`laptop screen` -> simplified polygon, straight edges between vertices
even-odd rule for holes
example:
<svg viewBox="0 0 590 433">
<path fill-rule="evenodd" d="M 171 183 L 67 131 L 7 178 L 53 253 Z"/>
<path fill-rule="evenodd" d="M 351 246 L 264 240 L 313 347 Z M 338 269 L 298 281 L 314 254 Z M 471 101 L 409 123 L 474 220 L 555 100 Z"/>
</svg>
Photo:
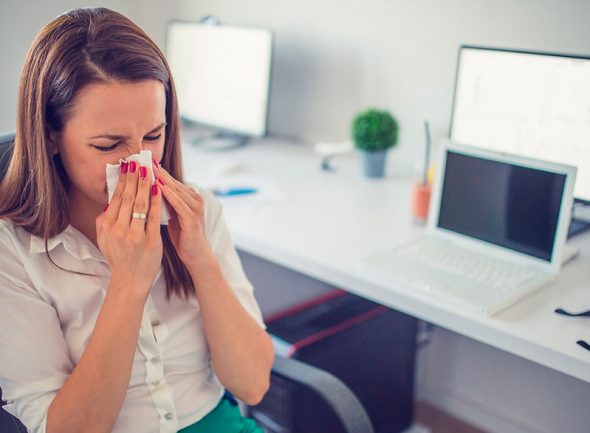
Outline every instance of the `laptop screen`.
<svg viewBox="0 0 590 433">
<path fill-rule="evenodd" d="M 437 225 L 442 228 L 497 245 L 547 261 L 551 261 L 565 182 L 566 175 L 463 154 L 448 150 Z"/>
</svg>

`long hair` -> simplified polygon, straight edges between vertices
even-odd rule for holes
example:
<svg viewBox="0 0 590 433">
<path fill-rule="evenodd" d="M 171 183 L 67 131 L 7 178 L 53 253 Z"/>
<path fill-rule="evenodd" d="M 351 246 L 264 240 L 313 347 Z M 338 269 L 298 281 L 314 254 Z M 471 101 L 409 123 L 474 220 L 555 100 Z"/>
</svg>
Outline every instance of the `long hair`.
<svg viewBox="0 0 590 433">
<path fill-rule="evenodd" d="M 0 186 L 0 217 L 45 240 L 46 254 L 53 264 L 63 269 L 52 260 L 47 249 L 47 241 L 65 230 L 70 222 L 69 203 L 67 192 L 69 180 L 58 154 L 53 157 L 49 145 L 49 131 L 61 132 L 71 115 L 74 98 L 84 86 L 94 83 L 106 83 L 114 81 L 133 82 L 156 80 L 164 85 L 166 97 L 166 129 L 164 151 L 161 164 L 172 176 L 183 182 L 177 99 L 173 81 L 168 64 L 162 52 L 143 30 L 121 14 L 105 8 L 82 8 L 69 11 L 59 16 L 40 30 L 26 56 L 19 84 L 16 135 L 13 152 L 6 174 Z M 165 227 L 161 227 L 163 250 L 163 266 L 168 298 L 174 293 L 184 298 L 195 294 L 194 284 L 187 269 L 176 252 Z"/>
</svg>

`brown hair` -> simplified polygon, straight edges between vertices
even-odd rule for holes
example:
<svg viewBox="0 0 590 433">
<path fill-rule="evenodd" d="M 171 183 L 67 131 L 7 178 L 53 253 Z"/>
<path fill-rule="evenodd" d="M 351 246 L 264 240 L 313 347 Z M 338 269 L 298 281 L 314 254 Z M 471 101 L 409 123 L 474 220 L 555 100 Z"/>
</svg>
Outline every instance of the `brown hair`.
<svg viewBox="0 0 590 433">
<path fill-rule="evenodd" d="M 61 132 L 71 113 L 74 98 L 81 89 L 88 84 L 114 81 L 133 82 L 155 79 L 164 85 L 166 97 L 166 129 L 164 151 L 161 164 L 172 176 L 182 182 L 182 172 L 177 98 L 169 67 L 162 52 L 144 31 L 123 15 L 105 8 L 82 8 L 69 11 L 59 16 L 40 30 L 27 54 L 19 83 L 16 135 L 12 157 L 6 174 L 0 186 L 0 218 L 6 219 L 34 235 L 45 239 L 46 253 L 53 264 L 63 269 L 52 260 L 47 249 L 47 240 L 65 230 L 70 222 L 69 205 L 67 190 L 69 180 L 58 154 L 53 157 L 49 145 L 49 131 Z M 168 297 L 173 293 L 185 297 L 195 294 L 194 284 L 187 269 L 173 247 L 166 228 L 162 226 L 163 249 L 163 265 Z"/>
</svg>

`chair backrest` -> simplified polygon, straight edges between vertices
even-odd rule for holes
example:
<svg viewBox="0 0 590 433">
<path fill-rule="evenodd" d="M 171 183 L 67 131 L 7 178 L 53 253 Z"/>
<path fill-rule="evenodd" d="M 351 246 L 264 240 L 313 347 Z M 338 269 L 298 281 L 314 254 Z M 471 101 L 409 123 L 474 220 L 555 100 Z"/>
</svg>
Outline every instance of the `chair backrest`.
<svg viewBox="0 0 590 433">
<path fill-rule="evenodd" d="M 15 131 L 4 133 L 0 133 L 0 181 L 2 180 L 6 172 L 12 153 L 15 136 Z M 2 401 L 2 391 L 0 388 L 0 432 L 5 433 L 23 433 L 27 431 L 25 427 L 14 417 L 2 409 L 5 402 Z"/>
<path fill-rule="evenodd" d="M 15 136 L 15 131 L 9 131 L 11 132 L 0 133 L 0 181 L 2 180 L 7 170 L 8 166 L 12 153 Z"/>
</svg>

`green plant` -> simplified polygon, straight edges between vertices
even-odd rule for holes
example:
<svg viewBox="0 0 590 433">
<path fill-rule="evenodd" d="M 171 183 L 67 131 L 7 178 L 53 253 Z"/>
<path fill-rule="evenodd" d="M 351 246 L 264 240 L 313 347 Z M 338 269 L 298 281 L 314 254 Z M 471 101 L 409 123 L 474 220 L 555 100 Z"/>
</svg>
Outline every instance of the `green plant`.
<svg viewBox="0 0 590 433">
<path fill-rule="evenodd" d="M 375 109 L 368 109 L 356 115 L 352 123 L 351 135 L 357 149 L 363 150 L 369 152 L 374 152 L 388 149 L 393 147 L 397 144 L 399 127 L 395 118 L 387 111 Z"/>
</svg>

